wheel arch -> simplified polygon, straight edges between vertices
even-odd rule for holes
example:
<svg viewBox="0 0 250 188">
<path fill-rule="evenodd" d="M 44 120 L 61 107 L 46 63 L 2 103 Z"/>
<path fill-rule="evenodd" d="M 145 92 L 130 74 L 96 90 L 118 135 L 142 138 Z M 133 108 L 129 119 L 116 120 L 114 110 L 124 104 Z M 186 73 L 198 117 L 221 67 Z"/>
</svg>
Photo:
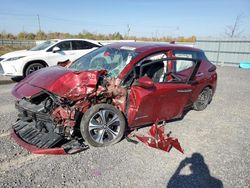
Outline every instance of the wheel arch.
<svg viewBox="0 0 250 188">
<path fill-rule="evenodd" d="M 191 98 L 191 102 L 194 103 L 197 99 L 201 92 L 206 88 L 208 88 L 212 90 L 212 96 L 214 94 L 214 90 L 212 85 L 208 83 L 199 88 L 197 88 L 197 91 L 196 89 Z"/>
<path fill-rule="evenodd" d="M 206 88 L 208 88 L 212 90 L 212 94 L 213 96 L 215 91 L 214 88 L 211 84 L 206 84 L 208 85 L 204 86 L 200 92 L 201 92 Z"/>
<path fill-rule="evenodd" d="M 205 89 L 206 88 L 212 89 L 213 91 L 213 89 L 212 85 L 208 84 L 209 85 L 204 86 L 202 90 L 201 91 Z"/>
<path fill-rule="evenodd" d="M 28 66 L 34 63 L 40 63 L 46 67 L 49 65 L 43 60 L 37 59 L 38 60 L 33 60 L 29 61 L 24 65 L 23 72 L 23 76 L 25 76 L 25 73 Z"/>
<path fill-rule="evenodd" d="M 200 87 L 202 88 L 198 90 L 197 96 L 197 98 L 199 94 L 206 88 L 208 88 L 212 90 L 214 94 L 214 90 L 212 85 L 211 84 L 207 84 L 205 85 L 202 87 Z"/>
</svg>

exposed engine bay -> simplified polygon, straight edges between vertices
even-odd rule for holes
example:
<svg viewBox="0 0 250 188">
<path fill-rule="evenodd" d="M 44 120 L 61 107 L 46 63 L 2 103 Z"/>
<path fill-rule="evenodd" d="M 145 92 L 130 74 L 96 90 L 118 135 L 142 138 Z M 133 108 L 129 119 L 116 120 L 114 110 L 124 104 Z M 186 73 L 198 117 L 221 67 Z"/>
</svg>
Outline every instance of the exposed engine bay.
<svg viewBox="0 0 250 188">
<path fill-rule="evenodd" d="M 96 81 L 96 87 L 88 86 L 87 82 L 83 86 L 79 84 L 74 88 L 64 93 L 64 96 L 57 95 L 47 90 L 43 89 L 38 93 L 30 97 L 24 97 L 17 101 L 15 105 L 19 112 L 18 118 L 17 122 L 13 125 L 14 131 L 22 140 L 39 148 L 48 148 L 63 147 L 66 153 L 73 153 L 88 149 L 88 146 L 84 144 L 80 131 L 80 122 L 83 115 L 90 107 L 90 106 L 101 103 L 107 103 L 115 106 L 122 111 L 125 109 L 124 105 L 125 103 L 127 90 L 119 86 L 119 80 L 111 78 L 109 79 L 105 76 L 107 71 L 99 71 L 98 77 L 92 77 L 97 73 L 88 73 L 88 83 Z M 79 90 L 84 90 L 83 95 L 79 96 Z"/>
</svg>

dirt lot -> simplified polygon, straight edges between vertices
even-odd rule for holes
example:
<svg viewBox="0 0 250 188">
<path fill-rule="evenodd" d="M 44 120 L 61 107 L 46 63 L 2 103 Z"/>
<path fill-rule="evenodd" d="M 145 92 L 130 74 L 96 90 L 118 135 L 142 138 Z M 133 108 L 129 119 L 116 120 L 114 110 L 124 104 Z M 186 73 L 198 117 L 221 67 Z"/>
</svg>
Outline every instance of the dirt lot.
<svg viewBox="0 0 250 188">
<path fill-rule="evenodd" d="M 0 187 L 116 187 L 196 187 L 202 185 L 202 187 L 250 187 L 250 117 L 249 113 L 250 109 L 250 89 L 249 85 L 250 81 L 250 70 L 246 70 L 230 67 L 218 67 L 218 75 L 219 79 L 217 91 L 212 102 L 207 109 L 201 112 L 189 111 L 182 121 L 175 121 L 168 124 L 165 128 L 167 131 L 171 130 L 178 139 L 185 150 L 185 155 L 173 150 L 169 154 L 159 150 L 149 148 L 141 143 L 137 144 L 130 143 L 125 140 L 111 147 L 103 148 L 90 148 L 89 150 L 73 155 L 64 156 L 44 155 L 37 155 L 31 154 L 17 145 L 9 136 L 11 125 L 15 121 L 17 114 L 14 108 L 14 99 L 10 94 L 13 83 L 8 83 L 0 86 Z M 145 128 L 141 131 L 144 131 L 149 128 Z"/>
</svg>

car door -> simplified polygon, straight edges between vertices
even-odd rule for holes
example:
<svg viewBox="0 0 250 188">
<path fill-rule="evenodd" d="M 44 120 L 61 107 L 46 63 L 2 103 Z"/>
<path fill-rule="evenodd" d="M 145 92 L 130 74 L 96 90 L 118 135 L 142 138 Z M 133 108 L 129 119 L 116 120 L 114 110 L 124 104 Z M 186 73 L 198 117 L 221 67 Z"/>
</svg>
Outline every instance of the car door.
<svg viewBox="0 0 250 188">
<path fill-rule="evenodd" d="M 174 73 L 174 67 L 178 66 L 178 62 L 182 60 L 187 60 L 186 58 L 172 59 L 168 58 L 168 59 L 149 62 L 140 66 L 140 75 L 138 81 L 135 81 L 131 88 L 129 92 L 129 103 L 127 111 L 129 125 L 132 127 L 153 123 L 156 121 L 168 120 L 180 117 L 184 109 L 189 103 L 190 98 L 193 90 L 192 80 L 199 64 L 199 62 L 194 60 L 190 60 L 193 64 L 192 69 L 186 77 L 187 78 L 179 77 Z M 153 81 L 153 87 L 146 87 L 136 83 L 143 78 L 147 77 Z M 169 69 L 170 64 L 173 68 Z"/>
<path fill-rule="evenodd" d="M 74 59 L 74 50 L 72 48 L 72 42 L 70 41 L 63 41 L 61 42 L 60 42 L 49 49 L 47 51 L 47 58 L 46 62 L 50 65 L 49 66 L 57 65 L 58 62 L 67 60 L 68 58 L 71 61 L 75 60 Z M 53 51 L 54 46 L 55 47 L 57 47 L 61 50 L 55 51 Z"/>
<path fill-rule="evenodd" d="M 191 70 L 192 72 L 192 63 L 191 61 L 183 60 L 179 60 L 179 65 L 175 66 L 174 68 L 176 73 L 179 77 L 186 78 L 190 73 Z M 202 65 L 202 63 L 197 72 L 197 73 L 195 76 L 196 83 L 193 87 L 193 100 L 194 99 L 198 98 L 194 96 L 198 96 L 201 90 L 204 86 L 203 84 L 206 83 L 204 79 L 204 73 L 205 72 L 201 71 Z M 200 58 L 201 62 L 202 60 L 201 56 L 197 51 L 181 50 L 173 50 L 173 56 L 175 57 L 179 57 L 195 59 Z M 195 101 L 190 100 L 190 105 Z"/>
<path fill-rule="evenodd" d="M 99 47 L 100 46 L 98 46 L 87 41 L 79 40 L 73 40 L 72 43 L 72 49 L 74 50 L 74 54 L 73 54 L 72 58 L 75 60 L 82 56 Z"/>
</svg>

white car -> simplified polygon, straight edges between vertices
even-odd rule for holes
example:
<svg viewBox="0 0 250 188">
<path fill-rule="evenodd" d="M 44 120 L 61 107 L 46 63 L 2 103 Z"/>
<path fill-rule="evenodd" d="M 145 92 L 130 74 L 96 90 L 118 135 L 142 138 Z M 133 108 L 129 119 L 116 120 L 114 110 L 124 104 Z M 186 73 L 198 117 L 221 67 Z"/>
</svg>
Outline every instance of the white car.
<svg viewBox="0 0 250 188">
<path fill-rule="evenodd" d="M 80 57 L 101 46 L 101 43 L 96 41 L 81 39 L 65 39 L 63 40 L 50 40 L 46 41 L 35 47 L 28 50 L 24 50 L 12 52 L 5 54 L 0 57 L 0 74 L 7 76 L 15 77 L 22 76 L 24 77 L 33 72 L 41 68 L 48 66 L 52 66 L 57 65 L 58 62 L 67 60 L 74 61 Z"/>
</svg>

